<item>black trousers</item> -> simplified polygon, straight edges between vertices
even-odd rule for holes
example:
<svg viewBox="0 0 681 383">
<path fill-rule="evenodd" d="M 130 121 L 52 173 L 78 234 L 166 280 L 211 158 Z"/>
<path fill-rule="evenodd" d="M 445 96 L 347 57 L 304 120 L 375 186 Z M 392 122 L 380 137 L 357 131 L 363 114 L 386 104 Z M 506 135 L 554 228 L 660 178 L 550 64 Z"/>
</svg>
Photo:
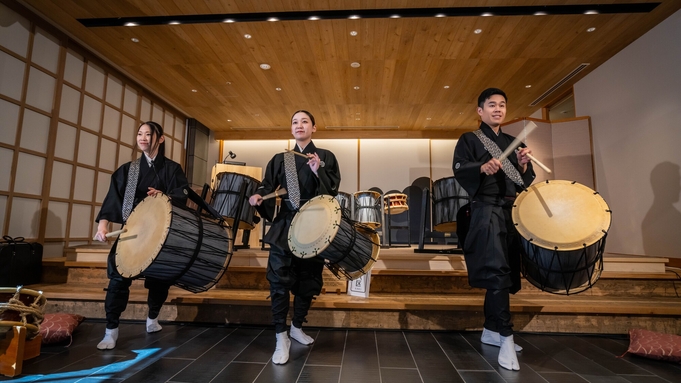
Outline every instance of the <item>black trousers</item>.
<svg viewBox="0 0 681 383">
<path fill-rule="evenodd" d="M 513 334 L 510 309 L 510 296 L 509 289 L 494 290 L 488 289 L 486 293 L 484 305 L 484 312 L 485 318 L 484 327 L 489 330 L 497 332 L 502 336 L 506 337 Z"/>
<path fill-rule="evenodd" d="M 305 321 L 314 296 L 320 294 L 323 283 L 322 274 L 324 263 L 321 258 L 315 257 L 308 259 L 301 259 L 296 257 L 290 252 L 272 244 L 268 260 L 267 278 L 270 283 L 270 291 L 272 315 L 276 333 L 287 331 L 286 319 L 289 311 L 290 301 L 290 292 L 294 295 L 292 324 L 300 328 Z"/>
<path fill-rule="evenodd" d="M 106 329 L 113 329 L 118 328 L 120 317 L 127 307 L 129 296 L 129 288 L 133 279 L 122 277 L 118 272 L 115 263 L 115 256 L 117 245 L 117 240 L 112 247 L 108 257 L 107 268 L 107 274 L 109 281 L 105 301 L 105 309 L 107 322 Z M 163 304 L 167 298 L 170 284 L 151 278 L 145 280 L 144 285 L 148 290 L 148 295 L 147 299 L 148 307 L 148 317 L 155 320 L 159 314 Z"/>
</svg>

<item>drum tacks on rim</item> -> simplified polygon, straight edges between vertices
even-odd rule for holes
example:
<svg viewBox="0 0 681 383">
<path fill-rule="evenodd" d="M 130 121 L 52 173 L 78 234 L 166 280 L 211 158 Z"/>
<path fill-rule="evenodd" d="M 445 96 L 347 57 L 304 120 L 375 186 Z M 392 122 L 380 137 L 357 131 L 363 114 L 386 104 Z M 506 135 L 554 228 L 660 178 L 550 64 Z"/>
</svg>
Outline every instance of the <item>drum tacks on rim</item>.
<svg viewBox="0 0 681 383">
<path fill-rule="evenodd" d="M 513 221 L 521 237 L 522 247 L 522 269 L 526 279 L 541 290 L 552 293 L 569 295 L 581 292 L 591 287 L 599 278 L 603 269 L 603 253 L 608 230 L 611 223 L 611 212 L 606 202 L 597 192 L 579 183 L 561 180 L 548 180 L 531 186 L 519 194 L 512 209 Z"/>
<path fill-rule="evenodd" d="M 318 256 L 324 259 L 327 266 L 337 277 L 343 276 L 351 280 L 356 279 L 369 271 L 378 258 L 380 247 L 380 240 L 377 233 L 370 227 L 350 221 L 349 217 L 342 215 L 342 208 L 334 197 L 327 195 L 321 195 L 311 199 L 302 206 L 291 222 L 288 240 L 289 248 L 294 255 L 304 259 Z"/>
</svg>

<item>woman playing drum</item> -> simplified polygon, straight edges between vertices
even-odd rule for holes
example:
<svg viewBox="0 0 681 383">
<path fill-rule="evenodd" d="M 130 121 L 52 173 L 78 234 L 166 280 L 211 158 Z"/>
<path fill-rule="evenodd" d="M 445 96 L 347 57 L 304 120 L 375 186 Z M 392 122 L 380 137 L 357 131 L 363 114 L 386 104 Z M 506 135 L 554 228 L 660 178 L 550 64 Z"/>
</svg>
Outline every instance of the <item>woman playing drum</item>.
<svg viewBox="0 0 681 383">
<path fill-rule="evenodd" d="M 123 224 L 128 218 L 133 208 L 146 197 L 162 193 L 169 195 L 176 203 L 183 204 L 187 201 L 183 189 L 188 186 L 188 181 L 179 164 L 165 157 L 163 129 L 158 123 L 150 121 L 142 124 L 138 129 L 136 141 L 139 148 L 143 153 L 141 157 L 118 168 L 111 177 L 110 188 L 104 200 L 97 218 L 98 230 L 94 239 L 104 242 L 108 231 L 108 224 L 112 222 Z M 114 349 L 117 340 L 119 320 L 120 316 L 127 306 L 132 279 L 122 277 L 117 270 L 115 263 L 117 240 L 112 247 L 108 257 L 107 274 L 109 281 L 105 302 L 107 324 L 104 338 L 96 347 L 100 349 Z M 157 319 L 163 304 L 167 298 L 170 284 L 147 277 L 144 284 L 148 291 L 148 315 L 146 327 L 149 333 L 160 331 L 161 327 Z"/>
<path fill-rule="evenodd" d="M 287 331 L 286 319 L 289 308 L 290 292 L 294 294 L 294 310 L 290 332 L 290 337 L 302 344 L 308 345 L 315 341 L 301 330 L 314 296 L 320 294 L 322 287 L 322 272 L 325 262 L 319 257 L 304 259 L 293 256 L 288 245 L 288 234 L 291 223 L 299 208 L 310 199 L 321 194 L 336 196 L 340 182 L 340 171 L 334 154 L 328 150 L 317 148 L 311 140 L 312 133 L 316 131 L 315 120 L 311 113 L 302 110 L 294 113 L 291 120 L 291 132 L 297 143 L 293 151 L 277 154 L 272 158 L 267 166 L 264 179 L 261 186 L 249 200 L 250 205 L 258 206 L 258 210 L 264 218 L 271 220 L 275 200 L 263 200 L 263 196 L 270 194 L 280 187 L 288 190 L 288 196 L 284 199 L 280 210 L 264 239 L 271 247 L 268 261 L 267 278 L 270 283 L 271 305 L 276 334 L 276 345 L 272 360 L 276 364 L 285 364 L 289 357 L 290 340 Z"/>
</svg>

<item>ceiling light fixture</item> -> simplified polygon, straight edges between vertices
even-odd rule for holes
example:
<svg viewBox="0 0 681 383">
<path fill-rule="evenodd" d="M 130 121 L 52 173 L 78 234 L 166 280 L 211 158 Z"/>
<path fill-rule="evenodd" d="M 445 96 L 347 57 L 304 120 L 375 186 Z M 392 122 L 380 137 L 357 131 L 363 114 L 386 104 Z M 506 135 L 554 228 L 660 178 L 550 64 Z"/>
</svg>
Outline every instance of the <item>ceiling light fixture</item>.
<svg viewBox="0 0 681 383">
<path fill-rule="evenodd" d="M 532 85 L 526 85 L 525 88 L 531 88 Z"/>
<path fill-rule="evenodd" d="M 229 81 L 226 82 L 227 85 L 231 85 L 232 83 Z"/>
<path fill-rule="evenodd" d="M 259 65 L 261 69 L 266 70 L 268 70 L 272 67 L 269 64 L 265 63 Z"/>
<path fill-rule="evenodd" d="M 279 20 L 279 19 L 275 17 L 271 17 L 267 19 L 267 21 L 272 22 L 280 21 Z"/>
<path fill-rule="evenodd" d="M 356 31 L 351 31 L 350 34 L 352 36 L 357 36 L 358 34 L 358 32 Z"/>
<path fill-rule="evenodd" d="M 358 68 L 360 67 L 360 63 L 358 62 L 353 62 L 349 65 L 353 68 Z"/>
<path fill-rule="evenodd" d="M 486 13 L 482 13 L 481 16 L 484 17 L 488 17 L 493 16 L 493 14 L 489 12 L 484 12 Z"/>
<path fill-rule="evenodd" d="M 194 89 L 190 90 L 195 93 L 199 91 L 195 89 Z"/>
<path fill-rule="evenodd" d="M 586 30 L 586 31 L 590 33 L 591 32 L 595 31 L 596 29 L 595 27 L 591 27 Z"/>
<path fill-rule="evenodd" d="M 478 34 L 482 33 L 482 29 L 478 29 L 474 30 L 475 35 L 476 34 Z"/>
<path fill-rule="evenodd" d="M 444 88 L 444 89 L 448 89 L 451 87 L 449 85 L 445 85 Z"/>
<path fill-rule="evenodd" d="M 535 16 L 539 16 L 548 15 L 548 13 L 544 11 L 538 11 L 534 13 Z"/>
<path fill-rule="evenodd" d="M 233 19 L 227 19 L 223 20 L 223 23 L 233 23 L 236 21 Z"/>
<path fill-rule="evenodd" d="M 435 17 L 440 18 L 446 17 L 446 15 L 442 13 L 438 13 L 440 14 L 436 14 Z"/>
<path fill-rule="evenodd" d="M 229 122 L 232 122 L 232 120 L 230 119 L 226 120 Z"/>
<path fill-rule="evenodd" d="M 131 41 L 135 43 L 138 43 L 139 41 L 140 40 L 134 37 L 130 39 L 132 40 Z"/>
<path fill-rule="evenodd" d="M 282 89 L 283 88 L 278 87 L 274 89 L 277 91 L 281 91 Z"/>
<path fill-rule="evenodd" d="M 358 86 L 354 86 L 353 90 L 354 88 L 354 90 L 358 90 L 361 88 Z"/>
<path fill-rule="evenodd" d="M 138 26 L 140 24 L 133 22 L 127 22 L 123 25 L 125 26 L 130 27 Z"/>
<path fill-rule="evenodd" d="M 244 34 L 244 38 L 249 39 L 253 38 L 252 37 L 250 34 Z"/>
<path fill-rule="evenodd" d="M 171 25 L 178 25 L 182 24 L 178 21 L 172 21 L 167 24 Z"/>
<path fill-rule="evenodd" d="M 583 13 L 587 15 L 593 15 L 598 14 L 600 13 L 596 10 L 588 10 Z"/>
<path fill-rule="evenodd" d="M 318 20 L 321 18 L 317 16 L 311 16 L 307 19 L 310 20 Z"/>
<path fill-rule="evenodd" d="M 399 18 L 402 16 L 395 14 L 393 15 L 391 15 L 390 18 L 397 19 L 395 18 Z"/>
<path fill-rule="evenodd" d="M 354 20 L 357 19 L 360 19 L 360 16 L 358 15 L 352 15 L 347 18 L 352 19 Z"/>
</svg>

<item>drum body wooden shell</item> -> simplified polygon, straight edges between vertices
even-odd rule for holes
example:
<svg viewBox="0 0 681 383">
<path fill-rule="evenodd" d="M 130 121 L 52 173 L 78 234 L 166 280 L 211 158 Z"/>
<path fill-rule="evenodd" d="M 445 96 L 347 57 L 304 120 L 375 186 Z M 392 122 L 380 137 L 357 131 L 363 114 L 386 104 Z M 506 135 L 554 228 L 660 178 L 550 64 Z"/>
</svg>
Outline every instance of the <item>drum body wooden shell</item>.
<svg viewBox="0 0 681 383">
<path fill-rule="evenodd" d="M 540 289 L 547 292 L 567 295 L 582 292 L 593 286 L 600 276 L 603 269 L 603 254 L 608 230 L 611 223 L 611 212 L 607 204 L 599 194 L 584 185 L 572 181 L 555 180 L 542 182 L 531 186 L 525 191 L 521 192 L 515 202 L 512 212 L 513 221 L 521 236 L 522 248 L 522 270 L 527 280 Z"/>
<path fill-rule="evenodd" d="M 39 333 L 39 326 L 42 321 L 43 317 L 44 308 L 46 304 L 46 299 L 41 291 L 34 290 L 21 287 L 0 287 L 0 327 L 25 326 L 27 331 L 27 339 L 34 339 Z M 26 321 L 21 317 L 23 313 Z"/>
<path fill-rule="evenodd" d="M 218 211 L 232 227 L 237 216 L 237 211 L 239 207 L 239 200 L 242 184 L 246 184 L 245 198 L 241 202 L 241 209 L 239 229 L 251 230 L 255 228 L 254 216 L 255 214 L 255 208 L 248 203 L 248 198 L 255 193 L 261 182 L 249 176 L 242 174 L 227 172 L 221 172 L 216 177 L 215 191 L 213 189 L 210 205 Z"/>
<path fill-rule="evenodd" d="M 393 215 L 398 214 L 405 212 L 409 210 L 407 195 L 402 193 L 392 193 L 388 194 L 385 194 L 383 198 L 384 200 L 384 209 L 385 213 Z"/>
<path fill-rule="evenodd" d="M 135 207 L 124 227 L 126 232 L 119 236 L 116 252 L 116 263 L 119 273 L 125 278 L 150 277 L 170 283 L 192 292 L 199 292 L 208 290 L 219 280 L 224 273 L 232 256 L 233 244 L 231 232 L 228 228 L 209 219 L 197 215 L 194 211 L 171 204 L 170 200 L 165 194 L 146 198 Z"/>
<path fill-rule="evenodd" d="M 433 184 L 433 230 L 441 232 L 456 232 L 457 226 L 457 213 L 461 207 L 468 203 L 470 199 L 466 191 L 459 184 L 454 177 L 448 177 L 437 180 Z"/>
<path fill-rule="evenodd" d="M 291 224 L 288 241 L 291 252 L 299 258 L 307 258 L 318 256 L 324 259 L 327 266 L 337 277 L 343 276 L 350 280 L 358 278 L 370 270 L 378 257 L 380 249 L 380 240 L 377 233 L 370 227 L 352 222 L 347 216 L 342 214 L 342 209 L 335 198 L 325 195 L 312 198 L 299 209 Z"/>
<path fill-rule="evenodd" d="M 372 191 L 360 191 L 355 193 L 354 194 L 354 217 L 355 221 L 362 223 L 373 228 L 377 228 L 381 226 L 382 219 L 381 214 L 381 196 L 378 192 Z"/>
</svg>

